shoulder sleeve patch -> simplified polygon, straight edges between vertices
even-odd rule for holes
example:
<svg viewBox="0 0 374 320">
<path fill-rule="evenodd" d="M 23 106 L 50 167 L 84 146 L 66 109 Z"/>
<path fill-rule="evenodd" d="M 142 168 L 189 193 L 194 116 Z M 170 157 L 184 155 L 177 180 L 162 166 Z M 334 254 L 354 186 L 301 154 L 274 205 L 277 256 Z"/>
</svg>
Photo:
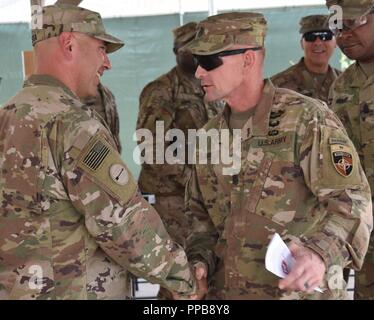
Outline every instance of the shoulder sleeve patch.
<svg viewBox="0 0 374 320">
<path fill-rule="evenodd" d="M 117 200 L 122 205 L 124 205 L 133 197 L 137 190 L 137 185 L 133 177 L 121 158 L 116 149 L 104 138 L 103 134 L 97 134 L 83 149 L 79 157 L 77 166 L 81 168 L 93 182 L 100 186 L 103 190 L 108 193 Z"/>
<path fill-rule="evenodd" d="M 351 148 L 348 147 L 343 145 L 333 144 L 335 145 L 331 145 L 331 153 L 333 164 L 337 172 L 344 177 L 348 177 L 352 174 L 354 166 L 353 157 Z"/>
<path fill-rule="evenodd" d="M 108 146 L 107 146 L 101 141 L 99 140 L 95 142 L 95 143 L 90 149 L 83 159 L 83 164 L 85 165 L 93 171 L 96 171 L 104 161 L 109 154 L 110 150 Z"/>
<path fill-rule="evenodd" d="M 361 185 L 363 183 L 361 177 L 361 170 L 360 161 L 357 153 L 352 143 L 346 133 L 341 129 L 327 127 L 323 127 L 321 131 L 322 135 L 321 147 L 322 155 L 322 163 L 323 177 L 319 184 L 334 187 L 344 187 Z"/>
</svg>

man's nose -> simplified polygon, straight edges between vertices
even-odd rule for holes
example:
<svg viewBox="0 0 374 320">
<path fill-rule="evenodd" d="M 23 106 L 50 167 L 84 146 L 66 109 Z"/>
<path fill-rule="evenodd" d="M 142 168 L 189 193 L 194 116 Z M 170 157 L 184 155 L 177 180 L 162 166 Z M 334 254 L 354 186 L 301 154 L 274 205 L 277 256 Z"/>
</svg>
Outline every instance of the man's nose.
<svg viewBox="0 0 374 320">
<path fill-rule="evenodd" d="M 104 61 L 103 66 L 106 70 L 110 70 L 112 68 L 111 63 L 107 54 L 107 53 L 102 54 L 104 55 Z"/>
<path fill-rule="evenodd" d="M 195 77 L 200 80 L 207 74 L 207 71 L 199 65 L 198 66 L 195 73 Z"/>
<path fill-rule="evenodd" d="M 323 41 L 319 38 L 321 37 L 317 37 L 315 41 L 314 40 L 314 44 L 315 44 L 319 45 L 323 43 Z"/>
</svg>

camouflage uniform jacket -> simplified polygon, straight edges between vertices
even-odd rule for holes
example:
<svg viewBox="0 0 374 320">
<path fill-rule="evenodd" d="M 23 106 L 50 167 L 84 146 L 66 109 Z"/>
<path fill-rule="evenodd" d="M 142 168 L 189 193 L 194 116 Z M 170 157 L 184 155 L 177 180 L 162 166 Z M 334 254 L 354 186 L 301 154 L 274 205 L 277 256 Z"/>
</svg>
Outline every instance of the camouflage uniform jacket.
<svg viewBox="0 0 374 320">
<path fill-rule="evenodd" d="M 303 57 L 298 63 L 283 71 L 273 76 L 271 79 L 274 85 L 278 87 L 290 89 L 302 94 L 310 97 L 319 99 L 325 102 L 327 102 L 330 87 L 334 81 L 341 73 L 340 71 L 330 66 L 327 75 L 323 82 L 321 82 L 310 73 L 306 67 Z"/>
<path fill-rule="evenodd" d="M 182 130 L 187 138 L 188 129 L 199 129 L 224 108 L 222 103 L 204 103 L 204 93 L 198 81 L 192 80 L 181 72 L 178 67 L 174 67 L 172 70 L 147 85 L 143 90 L 140 96 L 140 102 L 137 129 L 144 128 L 149 129 L 155 137 L 156 130 L 155 127 L 157 121 L 164 121 L 165 133 L 170 129 L 176 128 Z M 151 193 L 158 195 L 167 196 L 184 195 L 186 180 L 189 174 L 190 168 L 184 165 L 153 165 L 143 164 L 139 179 L 139 186 L 142 192 Z"/>
<path fill-rule="evenodd" d="M 363 167 L 370 185 L 373 198 L 374 186 L 374 75 L 367 77 L 357 62 L 348 68 L 336 81 L 330 91 L 329 103 L 332 109 L 342 121 L 357 150 Z M 374 262 L 374 245 L 371 244 L 367 257 L 368 261 Z"/>
<path fill-rule="evenodd" d="M 212 165 L 209 160 L 213 149 L 207 149 L 208 165 L 194 165 L 186 190 L 186 212 L 190 225 L 190 234 L 187 240 L 187 254 L 192 264 L 201 261 L 208 265 L 210 285 L 209 298 L 228 299 L 300 299 L 309 298 L 322 299 L 342 297 L 345 293 L 327 290 L 323 295 L 317 294 L 309 296 L 294 292 L 288 294 L 278 289 L 278 278 L 266 270 L 264 261 L 267 246 L 276 231 L 286 241 L 298 239 L 322 257 L 328 270 L 334 266 L 342 267 L 348 265 L 358 270 L 361 266 L 367 249 L 372 223 L 370 190 L 356 152 L 341 123 L 324 103 L 301 95 L 290 90 L 277 88 L 267 81 L 263 95 L 253 115 L 242 129 L 241 160 L 240 174 L 230 176 L 222 174 L 223 165 Z M 206 123 L 204 129 L 228 129 L 227 122 L 228 111 Z M 339 165 L 343 152 L 352 165 L 341 168 Z"/>
<path fill-rule="evenodd" d="M 133 178 L 120 157 L 108 128 L 96 118 L 96 113 L 81 103 L 71 91 L 57 80 L 48 76 L 32 76 L 21 91 L 0 109 L 0 197 L 1 201 L 0 216 L 0 299 L 92 299 L 123 298 L 127 294 L 124 279 L 127 269 L 136 275 L 162 285 L 169 289 L 187 293 L 193 290 L 194 285 L 184 251 L 170 240 L 157 213 L 141 197 Z"/>
<path fill-rule="evenodd" d="M 91 107 L 105 120 L 109 127 L 114 139 L 118 149 L 119 153 L 121 153 L 121 146 L 119 134 L 120 129 L 119 122 L 119 118 L 117 106 L 115 98 L 111 91 L 100 83 L 98 87 L 99 97 L 95 98 L 85 101 L 85 103 Z"/>
</svg>

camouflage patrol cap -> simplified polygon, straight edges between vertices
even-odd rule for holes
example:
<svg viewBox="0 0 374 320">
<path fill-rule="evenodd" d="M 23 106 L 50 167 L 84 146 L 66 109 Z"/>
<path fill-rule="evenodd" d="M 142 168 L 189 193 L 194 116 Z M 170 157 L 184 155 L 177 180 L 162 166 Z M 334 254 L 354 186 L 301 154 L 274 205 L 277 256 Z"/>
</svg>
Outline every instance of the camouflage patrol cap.
<svg viewBox="0 0 374 320">
<path fill-rule="evenodd" d="M 267 29 L 267 22 L 263 15 L 259 13 L 247 12 L 233 12 L 231 13 L 225 13 L 209 17 L 198 24 L 196 38 L 186 45 L 185 49 L 191 50 L 192 54 L 203 55 L 209 55 L 221 52 L 235 45 L 263 46 Z"/>
<path fill-rule="evenodd" d="M 370 12 L 374 5 L 374 0 L 326 0 L 326 6 L 329 8 L 334 5 L 340 6 L 343 10 L 343 19 L 355 19 L 365 15 Z"/>
<path fill-rule="evenodd" d="M 107 44 L 107 53 L 111 53 L 119 49 L 124 46 L 124 43 L 120 40 L 106 33 L 100 14 L 81 7 L 65 4 L 59 4 L 50 6 L 43 7 L 42 14 L 37 18 L 42 19 L 42 24 L 35 23 L 32 32 L 32 41 L 33 47 L 37 43 L 46 39 L 59 36 L 63 32 L 77 32 L 84 33 L 90 36 L 103 41 Z M 37 28 L 41 26 L 43 28 Z"/>
<path fill-rule="evenodd" d="M 331 30 L 329 29 L 328 20 L 329 16 L 327 15 L 308 15 L 310 16 L 303 17 L 300 21 L 300 33 L 303 34 L 310 32 L 316 31 L 320 31 Z"/>
<path fill-rule="evenodd" d="M 173 30 L 174 40 L 174 44 L 178 44 L 182 45 L 187 43 L 193 39 L 196 35 L 197 28 L 197 23 L 195 22 L 190 22 Z"/>
</svg>

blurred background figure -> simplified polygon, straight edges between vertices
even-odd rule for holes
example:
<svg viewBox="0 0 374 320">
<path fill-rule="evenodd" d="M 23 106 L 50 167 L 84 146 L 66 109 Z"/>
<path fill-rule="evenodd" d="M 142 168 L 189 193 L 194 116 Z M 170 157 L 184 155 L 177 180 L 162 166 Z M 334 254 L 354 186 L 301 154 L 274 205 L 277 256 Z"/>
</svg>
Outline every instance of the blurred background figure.
<svg viewBox="0 0 374 320">
<path fill-rule="evenodd" d="M 336 47 L 336 41 L 334 36 L 328 26 L 328 16 L 324 15 L 309 15 L 301 19 L 300 24 L 300 33 L 302 34 L 301 45 L 304 52 L 304 57 L 295 65 L 275 75 L 271 79 L 275 86 L 286 88 L 293 90 L 310 97 L 317 98 L 326 102 L 328 97 L 329 90 L 333 82 L 341 72 L 330 66 L 329 61 L 333 54 Z"/>
<path fill-rule="evenodd" d="M 145 128 L 151 130 L 155 141 L 156 121 L 162 121 L 166 132 L 170 129 L 181 129 L 187 138 L 188 129 L 199 129 L 210 119 L 223 109 L 223 103 L 208 103 L 204 101 L 204 92 L 198 79 L 194 76 L 197 66 L 191 53 L 181 48 L 194 39 L 196 32 L 196 22 L 191 22 L 173 30 L 174 44 L 173 50 L 175 54 L 177 65 L 168 72 L 150 83 L 143 89 L 139 101 L 139 113 L 137 123 L 137 129 Z M 154 206 L 161 217 L 170 236 L 177 242 L 184 246 L 187 228 L 184 216 L 184 197 L 186 181 L 190 171 L 190 166 L 186 164 L 178 164 L 172 165 L 166 164 L 143 164 L 140 174 L 139 181 L 140 188 L 143 193 L 154 194 L 156 202 Z M 186 156 L 188 147 L 186 138 Z M 165 150 L 168 146 L 168 142 L 165 142 Z"/>
</svg>

